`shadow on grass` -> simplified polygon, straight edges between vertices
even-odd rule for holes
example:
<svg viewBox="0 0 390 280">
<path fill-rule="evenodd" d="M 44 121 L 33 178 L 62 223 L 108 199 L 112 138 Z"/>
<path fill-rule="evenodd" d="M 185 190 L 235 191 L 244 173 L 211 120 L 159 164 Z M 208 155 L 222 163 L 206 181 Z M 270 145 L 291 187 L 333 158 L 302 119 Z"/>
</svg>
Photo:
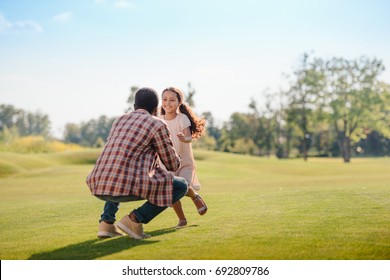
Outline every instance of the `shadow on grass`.
<svg viewBox="0 0 390 280">
<path fill-rule="evenodd" d="M 127 236 L 105 239 L 93 239 L 79 243 L 66 246 L 66 247 L 56 249 L 51 251 L 34 254 L 27 259 L 32 260 L 92 260 L 116 253 L 139 246 L 150 245 L 159 242 L 158 240 L 153 240 L 154 237 L 170 233 L 176 230 L 169 228 L 150 232 L 147 233 L 153 236 L 151 237 L 153 238 L 140 240 L 133 239 Z"/>
</svg>

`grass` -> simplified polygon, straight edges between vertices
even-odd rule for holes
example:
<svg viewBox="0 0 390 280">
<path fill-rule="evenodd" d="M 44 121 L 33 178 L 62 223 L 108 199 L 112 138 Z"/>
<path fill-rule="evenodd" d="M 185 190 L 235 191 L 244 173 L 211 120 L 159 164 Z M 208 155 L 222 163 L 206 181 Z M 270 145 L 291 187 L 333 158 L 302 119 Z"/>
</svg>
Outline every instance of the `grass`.
<svg viewBox="0 0 390 280">
<path fill-rule="evenodd" d="M 98 240 L 96 236 L 99 218 L 102 211 L 103 202 L 93 197 L 85 183 L 85 178 L 92 168 L 98 153 L 97 149 L 84 151 L 34 155 L 28 154 L 0 153 L 0 255 L 1 259 L 170 259 L 267 259 L 271 260 L 338 259 L 362 259 L 369 260 L 390 259 L 390 158 L 353 159 L 352 164 L 345 164 L 339 159 L 309 159 L 309 163 L 301 160 L 283 160 L 260 158 L 212 152 L 196 151 L 198 174 L 202 184 L 201 194 L 208 204 L 209 210 L 205 216 L 198 215 L 190 199 L 186 198 L 182 202 L 189 221 L 189 227 L 178 230 L 171 228 L 178 222 L 171 208 L 143 227 L 153 238 L 138 241 L 125 236 L 106 240 Z M 118 215 L 119 219 L 134 208 L 138 207 L 142 202 L 122 203 Z"/>
</svg>

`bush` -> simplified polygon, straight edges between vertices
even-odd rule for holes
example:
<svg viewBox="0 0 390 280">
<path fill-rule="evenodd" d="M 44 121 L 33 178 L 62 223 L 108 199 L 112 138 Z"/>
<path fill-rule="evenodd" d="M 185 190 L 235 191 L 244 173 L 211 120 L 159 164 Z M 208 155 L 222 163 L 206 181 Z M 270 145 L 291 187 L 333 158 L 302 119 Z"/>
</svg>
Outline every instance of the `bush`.
<svg viewBox="0 0 390 280">
<path fill-rule="evenodd" d="M 23 137 L 15 139 L 9 143 L 2 143 L 0 150 L 12 152 L 25 153 L 45 153 L 66 151 L 81 150 L 82 148 L 81 146 L 74 144 L 66 144 L 60 141 L 56 140 L 46 140 L 41 136 L 26 136 L 28 137 Z"/>
</svg>

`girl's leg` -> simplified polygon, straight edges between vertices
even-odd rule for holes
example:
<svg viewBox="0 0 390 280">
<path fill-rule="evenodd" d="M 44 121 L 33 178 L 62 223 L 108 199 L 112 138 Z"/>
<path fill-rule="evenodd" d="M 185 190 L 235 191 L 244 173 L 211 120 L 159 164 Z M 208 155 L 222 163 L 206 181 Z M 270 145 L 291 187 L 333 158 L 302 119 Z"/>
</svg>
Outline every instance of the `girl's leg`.
<svg viewBox="0 0 390 280">
<path fill-rule="evenodd" d="M 188 191 L 186 195 L 187 196 L 193 198 L 191 199 L 195 199 L 197 195 L 197 194 L 194 189 L 190 186 L 189 185 Z"/>
<path fill-rule="evenodd" d="M 163 207 L 151 204 L 148 200 L 142 206 L 138 208 L 133 211 L 135 215 L 137 221 L 135 222 L 140 222 L 144 224 L 146 224 L 152 220 L 155 217 L 167 208 L 168 207 Z M 185 194 L 187 191 L 188 186 L 186 180 L 183 178 L 178 177 L 174 177 L 173 182 L 173 200 L 172 198 L 173 203 L 175 203 L 181 199 Z"/>
<path fill-rule="evenodd" d="M 184 213 L 181 202 L 180 200 L 175 203 L 174 202 L 173 206 L 172 206 L 175 212 L 179 219 L 179 223 L 178 223 L 177 227 L 182 227 L 187 225 L 187 220 Z"/>
<path fill-rule="evenodd" d="M 198 212 L 200 215 L 204 215 L 207 211 L 207 206 L 203 200 L 199 195 L 199 194 L 195 192 L 193 188 L 190 186 L 186 195 L 187 196 L 191 197 L 191 198 L 198 210 Z"/>
</svg>

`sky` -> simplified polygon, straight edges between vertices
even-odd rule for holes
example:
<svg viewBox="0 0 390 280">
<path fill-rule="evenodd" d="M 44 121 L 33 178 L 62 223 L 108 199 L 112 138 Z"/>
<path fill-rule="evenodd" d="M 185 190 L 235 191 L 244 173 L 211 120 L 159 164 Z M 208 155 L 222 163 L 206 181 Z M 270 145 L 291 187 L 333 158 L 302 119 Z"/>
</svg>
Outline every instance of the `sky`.
<svg viewBox="0 0 390 280">
<path fill-rule="evenodd" d="M 287 86 L 287 80 L 283 74 L 290 74 L 299 66 L 299 62 L 305 52 L 323 58 L 342 57 L 346 59 L 357 59 L 363 56 L 381 59 L 386 67 L 380 78 L 390 84 L 390 0 L 319 0 L 275 0 L 271 1 L 251 0 L 232 1 L 228 0 L 32 0 L 0 0 L 0 104 L 8 104 L 32 113 L 40 112 L 50 116 L 53 136 L 61 137 L 66 123 L 79 123 L 102 116 L 115 117 L 125 113 L 131 86 L 152 87 L 160 94 L 165 87 L 175 86 L 187 92 L 189 82 L 196 91 L 194 111 L 200 114 L 209 110 L 218 123 L 226 122 L 233 112 L 246 112 L 251 99 L 256 100 L 259 107 L 264 106 L 264 92 L 277 92 Z"/>
</svg>

